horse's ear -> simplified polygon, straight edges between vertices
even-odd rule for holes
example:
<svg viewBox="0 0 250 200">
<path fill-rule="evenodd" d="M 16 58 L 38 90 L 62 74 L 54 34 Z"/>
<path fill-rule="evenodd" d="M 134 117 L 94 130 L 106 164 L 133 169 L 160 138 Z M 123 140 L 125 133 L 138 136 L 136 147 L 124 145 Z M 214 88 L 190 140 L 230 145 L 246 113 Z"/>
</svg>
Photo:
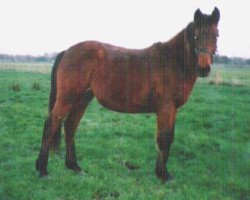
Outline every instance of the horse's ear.
<svg viewBox="0 0 250 200">
<path fill-rule="evenodd" d="M 212 18 L 214 23 L 217 24 L 220 18 L 220 12 L 218 8 L 216 7 L 215 7 L 212 13 Z"/>
<path fill-rule="evenodd" d="M 194 15 L 194 20 L 195 24 L 199 23 L 201 20 L 203 16 L 203 15 L 200 9 L 197 9 Z"/>
</svg>

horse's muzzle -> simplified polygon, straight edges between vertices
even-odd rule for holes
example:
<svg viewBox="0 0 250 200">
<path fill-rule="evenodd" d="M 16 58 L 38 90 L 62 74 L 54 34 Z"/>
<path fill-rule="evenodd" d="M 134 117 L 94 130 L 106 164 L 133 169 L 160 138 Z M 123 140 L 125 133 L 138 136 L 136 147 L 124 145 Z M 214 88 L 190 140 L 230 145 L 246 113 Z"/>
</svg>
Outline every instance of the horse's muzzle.
<svg viewBox="0 0 250 200">
<path fill-rule="evenodd" d="M 197 75 L 200 77 L 207 77 L 208 76 L 210 71 L 211 71 L 210 65 L 205 66 L 207 67 L 202 67 L 198 65 L 197 68 Z"/>
</svg>

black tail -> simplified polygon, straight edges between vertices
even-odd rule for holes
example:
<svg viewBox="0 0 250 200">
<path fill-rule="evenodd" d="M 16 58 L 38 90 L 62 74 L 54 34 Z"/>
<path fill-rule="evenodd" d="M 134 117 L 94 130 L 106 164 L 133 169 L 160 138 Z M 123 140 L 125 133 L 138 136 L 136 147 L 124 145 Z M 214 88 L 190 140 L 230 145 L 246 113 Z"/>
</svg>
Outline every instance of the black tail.
<svg viewBox="0 0 250 200">
<path fill-rule="evenodd" d="M 57 69 L 62 58 L 65 52 L 63 51 L 59 53 L 56 58 L 52 69 L 51 76 L 51 86 L 49 102 L 49 111 L 50 113 L 53 108 L 55 104 L 56 100 L 57 90 L 56 91 L 57 84 L 56 84 L 57 82 L 56 77 Z"/>
<path fill-rule="evenodd" d="M 51 86 L 49 102 L 49 113 L 51 112 L 54 106 L 56 101 L 57 89 L 57 82 L 56 75 L 59 64 L 65 52 L 63 51 L 58 54 L 56 58 L 52 69 L 51 78 Z M 59 149 L 61 138 L 61 131 L 62 125 L 60 125 L 58 129 L 52 139 L 51 146 L 51 150 L 57 152 Z"/>
</svg>

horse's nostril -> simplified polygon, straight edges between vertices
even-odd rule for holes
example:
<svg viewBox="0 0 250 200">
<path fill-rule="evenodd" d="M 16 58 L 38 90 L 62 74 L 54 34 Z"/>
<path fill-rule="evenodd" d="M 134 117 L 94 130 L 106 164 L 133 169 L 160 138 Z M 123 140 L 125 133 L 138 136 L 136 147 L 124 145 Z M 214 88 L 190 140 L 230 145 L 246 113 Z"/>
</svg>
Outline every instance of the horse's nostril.
<svg viewBox="0 0 250 200">
<path fill-rule="evenodd" d="M 204 69 L 205 72 L 208 73 L 211 71 L 210 65 L 207 65 Z"/>
<path fill-rule="evenodd" d="M 207 65 L 208 72 L 212 71 L 211 70 L 210 64 L 208 67 Z"/>
<path fill-rule="evenodd" d="M 210 65 L 205 66 L 207 67 L 202 67 L 199 65 L 197 65 L 197 72 L 198 76 L 203 77 L 207 77 L 209 73 L 211 70 Z"/>
</svg>

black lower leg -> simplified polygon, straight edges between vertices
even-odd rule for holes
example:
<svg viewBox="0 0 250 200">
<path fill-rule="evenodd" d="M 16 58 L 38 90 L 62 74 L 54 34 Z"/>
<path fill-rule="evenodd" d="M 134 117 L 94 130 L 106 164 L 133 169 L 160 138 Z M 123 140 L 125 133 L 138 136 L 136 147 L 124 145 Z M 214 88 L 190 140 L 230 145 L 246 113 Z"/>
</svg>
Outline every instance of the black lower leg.
<svg viewBox="0 0 250 200">
<path fill-rule="evenodd" d="M 76 112 L 71 112 L 73 113 L 70 113 L 66 120 L 64 125 L 65 135 L 66 151 L 65 164 L 67 168 L 72 170 L 76 172 L 80 172 L 81 170 L 81 169 L 77 163 L 76 157 L 76 153 L 75 146 L 74 137 L 76 129 L 76 119 L 75 121 L 77 114 L 76 116 Z"/>
<path fill-rule="evenodd" d="M 37 160 L 36 161 L 36 170 L 40 172 L 40 176 L 46 176 L 48 174 L 47 169 L 48 160 L 49 150 L 50 144 L 49 137 L 51 133 L 51 118 L 47 118 L 47 120 L 45 121 L 43 133 L 42 144 L 41 146 L 39 155 Z"/>
<path fill-rule="evenodd" d="M 156 162 L 155 172 L 158 178 L 160 178 L 163 182 L 168 181 L 172 179 L 172 177 L 166 168 L 166 160 L 168 159 L 163 159 L 167 157 L 165 151 L 164 153 L 160 151 L 159 150 L 158 155 Z"/>
<path fill-rule="evenodd" d="M 67 115 L 70 109 L 71 104 L 65 101 L 57 101 L 59 102 L 55 104 L 55 106 L 49 115 L 49 116 L 45 122 L 43 132 L 42 142 L 39 155 L 37 160 L 36 163 L 36 168 L 40 173 L 41 177 L 47 175 L 47 168 L 49 153 L 52 141 L 57 130 L 58 130 L 61 123 L 64 119 L 66 115 Z"/>
<path fill-rule="evenodd" d="M 81 168 L 80 167 L 77 163 L 76 156 L 75 148 L 75 144 L 74 141 L 69 142 L 69 139 L 66 143 L 66 153 L 65 164 L 67 168 L 72 170 L 76 172 L 81 172 Z"/>
<path fill-rule="evenodd" d="M 158 157 L 156 163 L 155 172 L 158 178 L 160 178 L 163 182 L 173 179 L 167 170 L 166 165 L 169 155 L 170 148 L 173 141 L 173 130 L 162 133 L 159 133 L 157 139 L 158 149 L 159 149 L 158 153 Z"/>
<path fill-rule="evenodd" d="M 48 151 L 45 151 L 44 149 L 42 150 L 41 150 L 38 157 L 36 161 L 36 170 L 39 171 L 40 175 L 40 176 L 44 176 L 48 175 L 47 167 L 48 161 Z"/>
</svg>

